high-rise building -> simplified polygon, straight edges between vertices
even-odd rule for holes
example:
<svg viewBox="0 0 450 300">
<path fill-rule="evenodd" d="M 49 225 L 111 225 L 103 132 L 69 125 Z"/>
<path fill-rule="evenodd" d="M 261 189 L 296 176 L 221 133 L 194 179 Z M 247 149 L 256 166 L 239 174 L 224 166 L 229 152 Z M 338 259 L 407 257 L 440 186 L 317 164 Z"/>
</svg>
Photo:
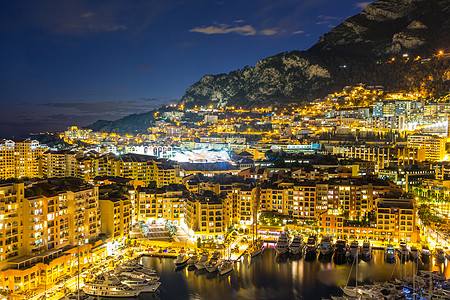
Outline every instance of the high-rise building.
<svg viewBox="0 0 450 300">
<path fill-rule="evenodd" d="M 39 177 L 39 159 L 47 148 L 46 146 L 40 145 L 38 141 L 29 139 L 13 139 L 11 140 L 4 140 L 0 141 L 0 179 L 19 178 L 27 177 L 28 178 L 34 178 Z"/>
<path fill-rule="evenodd" d="M 25 188 L 23 183 L 9 183 L 0 185 L 0 211 L 3 211 L 0 223 L 0 288 L 4 290 L 25 290 L 33 288 L 42 283 L 50 283 L 56 281 L 63 275 L 73 274 L 77 270 L 78 262 L 78 251 L 80 255 L 80 265 L 86 265 L 106 257 L 106 247 L 100 247 L 101 241 L 97 241 L 100 231 L 100 211 L 98 205 L 98 195 L 97 188 L 83 184 L 76 180 L 62 181 L 40 181 Z"/>
<path fill-rule="evenodd" d="M 407 139 L 407 147 L 415 149 L 425 149 L 425 160 L 432 161 L 439 161 L 444 159 L 446 153 L 445 148 L 445 138 L 429 135 L 410 135 Z"/>
</svg>

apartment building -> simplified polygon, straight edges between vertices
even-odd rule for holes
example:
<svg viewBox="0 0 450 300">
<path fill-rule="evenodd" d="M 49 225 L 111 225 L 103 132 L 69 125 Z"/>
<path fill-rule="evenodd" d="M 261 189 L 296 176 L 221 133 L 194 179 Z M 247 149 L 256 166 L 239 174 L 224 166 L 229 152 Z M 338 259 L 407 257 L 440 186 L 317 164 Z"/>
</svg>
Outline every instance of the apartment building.
<svg viewBox="0 0 450 300">
<path fill-rule="evenodd" d="M 129 178 L 141 181 L 148 186 L 152 181 L 156 183 L 157 187 L 162 187 L 171 184 L 177 184 L 181 182 L 179 175 L 179 166 L 174 162 L 152 156 L 135 154 L 127 154 L 119 156 L 112 154 L 108 154 L 99 156 L 82 157 L 78 159 L 79 170 L 76 176 L 86 181 L 91 181 L 97 176 L 112 176 Z"/>
<path fill-rule="evenodd" d="M 39 177 L 39 159 L 47 149 L 46 146 L 40 145 L 38 141 L 29 139 L 13 139 L 11 140 L 4 140 L 0 141 L 0 179 L 19 178 L 27 177 L 30 178 L 34 178 Z"/>
<path fill-rule="evenodd" d="M 0 209 L 4 216 L 0 223 L 0 289 L 7 290 L 25 290 L 33 288 L 42 283 L 53 283 L 63 275 L 73 274 L 76 270 L 78 265 L 78 249 L 75 245 L 80 244 L 80 265 L 85 265 L 106 257 L 106 248 L 101 241 L 95 242 L 100 232 L 100 211 L 98 205 L 98 192 L 96 187 L 86 186 L 76 180 L 50 180 L 35 183 L 25 187 L 23 183 L 8 183 L 0 185 Z"/>
<path fill-rule="evenodd" d="M 225 194 L 218 195 L 211 191 L 205 191 L 201 194 L 196 194 L 192 193 L 187 199 L 186 204 L 185 227 L 188 229 L 191 236 L 201 237 L 203 239 L 208 239 L 212 238 L 223 237 L 226 232 L 226 226 L 224 216 L 226 210 L 224 202 L 226 198 Z"/>
<path fill-rule="evenodd" d="M 377 202 L 376 213 L 377 225 L 377 229 L 381 231 L 382 240 L 397 242 L 403 241 L 410 242 L 416 241 L 418 232 L 415 221 L 416 219 L 413 199 L 396 199 L 380 198 Z"/>
<path fill-rule="evenodd" d="M 42 178 L 67 177 L 77 177 L 77 151 L 69 149 L 67 150 L 49 150 L 45 151 L 39 159 L 39 177 Z"/>
<path fill-rule="evenodd" d="M 375 172 L 378 172 L 378 170 L 389 166 L 390 158 L 390 149 L 383 147 L 373 147 L 351 146 L 334 146 L 331 154 L 336 154 L 351 158 L 357 158 L 365 161 L 369 161 L 376 162 Z"/>
<path fill-rule="evenodd" d="M 189 195 L 189 193 L 185 186 L 181 185 L 171 184 L 172 185 L 167 185 L 161 188 L 138 188 L 136 194 L 138 207 L 137 212 L 138 220 L 146 222 L 148 224 L 163 224 L 168 220 L 177 226 L 181 224 L 181 221 L 184 217 L 184 213 L 186 201 Z"/>
<path fill-rule="evenodd" d="M 119 197 L 115 197 L 107 195 L 102 195 L 99 200 L 99 204 L 101 212 L 101 232 L 106 234 L 107 237 L 112 239 L 120 244 L 124 244 L 126 239 L 129 237 L 131 222 L 131 201 L 128 196 Z"/>
<path fill-rule="evenodd" d="M 407 140 L 407 144 L 408 148 L 419 149 L 425 149 L 425 160 L 430 161 L 440 161 L 444 158 L 446 153 L 445 148 L 445 138 L 429 135 L 410 135 Z"/>
</svg>

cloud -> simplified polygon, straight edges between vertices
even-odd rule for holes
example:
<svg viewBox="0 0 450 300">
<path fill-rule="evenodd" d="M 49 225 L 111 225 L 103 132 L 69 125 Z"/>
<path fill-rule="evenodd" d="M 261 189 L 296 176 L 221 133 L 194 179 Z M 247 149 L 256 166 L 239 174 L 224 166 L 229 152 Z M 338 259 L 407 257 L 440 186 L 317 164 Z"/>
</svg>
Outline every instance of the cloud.
<svg viewBox="0 0 450 300">
<path fill-rule="evenodd" d="M 81 14 L 81 18 L 87 18 L 91 17 L 95 15 L 95 13 L 91 12 L 88 12 L 84 13 L 82 16 Z"/>
<path fill-rule="evenodd" d="M 129 101 L 111 101 L 89 102 L 56 102 L 41 104 L 44 106 L 60 109 L 72 109 L 79 113 L 108 113 L 117 112 L 126 113 L 152 109 L 161 105 L 162 104 L 157 103 L 147 104 L 140 101 L 131 100 Z"/>
<path fill-rule="evenodd" d="M 232 26 L 225 24 L 220 24 L 216 26 L 197 27 L 189 30 L 189 32 L 194 32 L 206 34 L 223 34 L 234 33 L 245 36 L 254 35 L 258 32 L 256 30 L 253 26 L 249 25 L 239 26 Z"/>
<path fill-rule="evenodd" d="M 297 30 L 297 31 L 292 32 L 292 34 L 301 34 L 305 32 L 301 30 Z"/>
<path fill-rule="evenodd" d="M 268 36 L 270 35 L 274 35 L 278 33 L 276 30 L 272 29 L 263 29 L 265 30 L 261 30 L 259 33 L 262 35 L 266 35 Z"/>
<path fill-rule="evenodd" d="M 370 2 L 358 2 L 360 3 L 355 3 L 355 6 L 360 9 L 364 10 L 367 6 L 368 4 L 369 6 Z"/>
<path fill-rule="evenodd" d="M 341 20 L 341 18 L 339 17 L 330 16 L 324 15 L 320 15 L 316 18 L 324 20 Z"/>
<path fill-rule="evenodd" d="M 320 15 L 316 18 L 320 20 L 315 23 L 317 25 L 327 25 L 327 27 L 332 28 L 333 28 L 336 26 L 330 22 L 335 21 L 341 20 L 341 18 L 339 17 L 330 16 L 324 15 Z"/>
</svg>

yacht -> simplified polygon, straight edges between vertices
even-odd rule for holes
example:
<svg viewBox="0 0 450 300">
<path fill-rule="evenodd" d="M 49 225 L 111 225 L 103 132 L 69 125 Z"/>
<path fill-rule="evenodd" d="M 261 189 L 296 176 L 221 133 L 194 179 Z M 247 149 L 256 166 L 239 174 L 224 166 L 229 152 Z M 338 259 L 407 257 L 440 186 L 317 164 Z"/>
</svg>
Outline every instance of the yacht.
<svg viewBox="0 0 450 300">
<path fill-rule="evenodd" d="M 131 287 L 123 283 L 114 277 L 106 276 L 99 276 L 98 278 L 92 281 L 86 282 L 82 289 L 85 294 L 91 296 L 95 296 L 121 298 L 137 297 L 142 292 L 147 292 L 146 287 L 141 288 L 137 288 Z M 151 291 L 150 289 L 147 291 Z"/>
<path fill-rule="evenodd" d="M 218 269 L 219 273 L 219 275 L 223 275 L 227 273 L 232 271 L 233 269 L 233 262 L 230 260 L 224 260 L 221 264 Z"/>
<path fill-rule="evenodd" d="M 308 238 L 306 245 L 305 252 L 305 259 L 314 259 L 316 258 L 317 244 L 317 240 L 316 236 L 312 235 Z"/>
<path fill-rule="evenodd" d="M 219 264 L 220 266 L 221 261 L 219 260 L 220 256 L 220 252 L 216 251 L 215 251 L 212 256 L 210 260 L 206 263 L 205 264 L 205 268 L 206 268 L 208 272 L 213 272 L 217 271 Z"/>
<path fill-rule="evenodd" d="M 355 240 L 351 242 L 349 247 L 347 257 L 349 261 L 352 261 L 356 259 L 356 261 L 358 260 L 359 252 L 359 246 L 358 241 Z"/>
<path fill-rule="evenodd" d="M 277 254 L 281 255 L 287 253 L 289 249 L 289 237 L 287 233 L 286 232 L 282 232 L 278 239 L 278 240 L 275 247 Z"/>
<path fill-rule="evenodd" d="M 196 268 L 200 270 L 205 268 L 205 264 L 207 263 L 209 258 L 209 254 L 208 253 L 204 253 L 196 263 L 194 264 Z"/>
<path fill-rule="evenodd" d="M 136 262 L 137 261 L 127 261 L 129 262 L 125 262 L 116 266 L 115 271 L 116 272 L 132 271 L 136 271 L 141 272 L 147 274 L 156 274 L 156 271 L 147 267 L 146 267 L 141 264 Z"/>
<path fill-rule="evenodd" d="M 295 235 L 293 240 L 289 246 L 290 253 L 294 255 L 296 255 L 302 253 L 303 249 L 305 246 L 305 244 L 303 240 L 303 236 L 299 235 Z"/>
<path fill-rule="evenodd" d="M 444 249 L 438 248 L 436 248 L 434 254 L 435 258 L 440 262 L 446 261 L 445 260 L 445 254 L 443 250 Z"/>
<path fill-rule="evenodd" d="M 386 246 L 385 253 L 385 259 L 387 262 L 391 262 L 395 261 L 395 254 L 393 245 L 389 244 Z"/>
<path fill-rule="evenodd" d="M 328 236 L 326 236 L 322 238 L 320 243 L 319 246 L 320 255 L 325 256 L 332 255 L 333 251 L 334 251 L 332 242 L 332 238 Z"/>
<path fill-rule="evenodd" d="M 341 256 L 345 257 L 347 252 L 347 245 L 346 241 L 342 240 L 338 240 L 336 243 L 335 248 L 335 255 Z"/>
<path fill-rule="evenodd" d="M 418 247 L 412 246 L 410 250 L 410 258 L 413 262 L 414 261 L 418 260 L 419 256 L 419 252 L 417 248 Z"/>
<path fill-rule="evenodd" d="M 400 260 L 404 262 L 408 260 L 409 256 L 409 251 L 405 242 L 401 242 L 400 244 L 400 248 L 398 249 L 399 253 Z"/>
<path fill-rule="evenodd" d="M 428 261 L 431 255 L 430 251 L 428 247 L 429 246 L 424 245 L 422 246 L 421 255 L 421 259 L 424 261 Z"/>
<path fill-rule="evenodd" d="M 261 241 L 255 241 L 253 244 L 250 254 L 250 257 L 255 257 L 261 254 L 264 250 L 263 242 Z"/>
<path fill-rule="evenodd" d="M 197 254 L 193 253 L 189 258 L 189 260 L 187 262 L 188 266 L 192 266 L 191 267 L 195 265 L 195 262 L 196 264 L 199 260 L 199 258 Z"/>
<path fill-rule="evenodd" d="M 180 267 L 185 265 L 188 262 L 189 258 L 185 253 L 180 253 L 177 257 L 175 261 L 175 263 L 176 267 Z"/>
<path fill-rule="evenodd" d="M 134 278 L 141 279 L 145 279 L 149 281 L 157 281 L 160 279 L 158 275 L 154 274 L 146 274 L 141 272 L 135 271 L 126 271 L 122 272 L 116 273 L 116 276 L 119 277 Z"/>
<path fill-rule="evenodd" d="M 212 258 L 205 266 L 208 272 L 212 273 L 218 270 L 218 269 L 222 262 L 222 260 L 218 259 L 216 259 Z"/>
<path fill-rule="evenodd" d="M 361 249 L 361 256 L 363 260 L 368 261 L 371 259 L 372 253 L 372 247 L 369 241 L 365 241 L 362 246 Z"/>
<path fill-rule="evenodd" d="M 120 281 L 122 283 L 133 289 L 136 289 L 141 291 L 142 292 L 156 292 L 161 283 L 157 281 L 150 281 L 145 279 L 135 278 L 128 278 Z"/>
</svg>

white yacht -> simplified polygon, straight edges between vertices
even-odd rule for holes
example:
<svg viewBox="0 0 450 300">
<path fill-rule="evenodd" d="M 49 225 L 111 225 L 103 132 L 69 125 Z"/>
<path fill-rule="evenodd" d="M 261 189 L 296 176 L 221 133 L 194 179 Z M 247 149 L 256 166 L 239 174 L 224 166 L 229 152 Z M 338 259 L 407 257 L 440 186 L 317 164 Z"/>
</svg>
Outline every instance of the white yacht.
<svg viewBox="0 0 450 300">
<path fill-rule="evenodd" d="M 418 260 L 419 256 L 419 250 L 416 248 L 418 247 L 412 246 L 410 250 L 410 259 L 414 261 Z"/>
<path fill-rule="evenodd" d="M 278 239 L 278 240 L 275 247 L 275 251 L 279 254 L 281 255 L 287 253 L 289 249 L 289 237 L 287 233 L 286 232 L 282 232 Z"/>
<path fill-rule="evenodd" d="M 230 260 L 224 260 L 221 264 L 218 269 L 220 275 L 224 275 L 225 274 L 232 271 L 233 269 L 233 262 Z"/>
<path fill-rule="evenodd" d="M 86 282 L 82 289 L 86 295 L 93 296 L 107 297 L 122 298 L 137 297 L 144 290 L 129 287 L 129 286 L 120 282 L 117 278 L 106 276 L 101 276 L 96 279 L 92 281 Z"/>
<path fill-rule="evenodd" d="M 188 262 L 189 258 L 185 253 L 181 253 L 177 256 L 177 260 L 176 258 L 175 263 L 176 267 L 180 267 L 184 265 Z"/>
<path fill-rule="evenodd" d="M 157 290 L 161 283 L 157 281 L 150 281 L 145 279 L 133 278 L 127 278 L 129 279 L 122 280 L 121 283 L 122 283 L 133 289 L 139 290 L 142 292 L 154 292 Z"/>
<path fill-rule="evenodd" d="M 359 246 L 358 241 L 355 240 L 350 243 L 350 244 L 347 257 L 349 261 L 358 260 L 359 252 Z"/>
<path fill-rule="evenodd" d="M 116 272 L 132 271 L 136 271 L 141 272 L 147 274 L 156 274 L 156 271 L 150 268 L 146 267 L 141 264 L 136 262 L 136 261 L 131 260 L 123 263 L 116 266 L 115 271 Z"/>
<path fill-rule="evenodd" d="M 144 279 L 150 281 L 157 281 L 160 279 L 158 275 L 154 274 L 147 274 L 137 271 L 125 271 L 117 273 L 116 272 L 116 276 L 120 277 L 135 278 L 140 279 Z"/>
<path fill-rule="evenodd" d="M 361 253 L 362 259 L 367 261 L 371 259 L 372 253 L 372 247 L 369 241 L 365 241 L 362 246 L 361 249 Z"/>
<path fill-rule="evenodd" d="M 391 261 L 395 260 L 395 254 L 393 245 L 389 244 L 386 246 L 385 253 L 385 260 L 389 262 L 393 262 Z"/>
<path fill-rule="evenodd" d="M 208 261 L 209 255 L 208 253 L 204 253 L 196 263 L 194 264 L 196 268 L 200 270 L 205 268 L 205 265 Z"/>
<path fill-rule="evenodd" d="M 293 240 L 289 246 L 290 253 L 294 255 L 302 253 L 303 249 L 305 246 L 305 244 L 303 240 L 303 236 L 299 235 L 295 235 L 293 239 Z"/>
<path fill-rule="evenodd" d="M 321 241 L 319 245 L 319 250 L 321 255 L 324 256 L 332 255 L 334 251 L 334 248 L 332 242 L 332 238 L 328 236 L 324 236 L 321 240 Z"/>
</svg>

